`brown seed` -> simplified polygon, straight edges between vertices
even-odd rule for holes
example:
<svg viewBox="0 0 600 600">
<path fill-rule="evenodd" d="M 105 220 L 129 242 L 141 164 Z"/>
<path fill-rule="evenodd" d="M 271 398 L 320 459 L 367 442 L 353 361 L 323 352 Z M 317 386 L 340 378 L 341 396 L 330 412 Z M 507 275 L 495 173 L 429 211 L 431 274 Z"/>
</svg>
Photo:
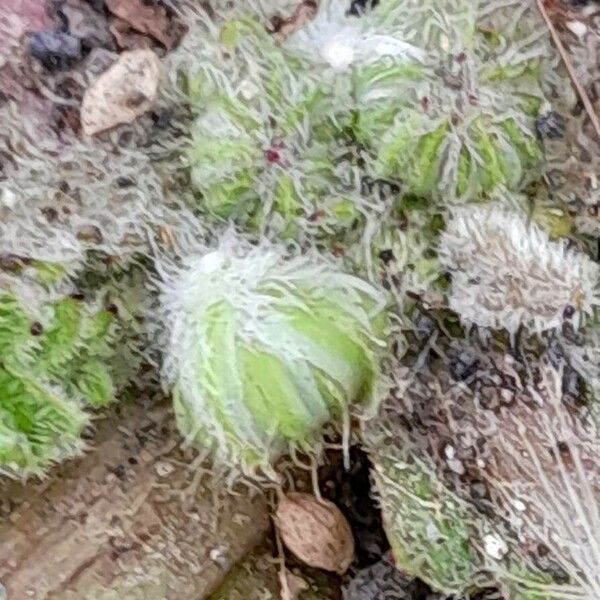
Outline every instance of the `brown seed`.
<svg viewBox="0 0 600 600">
<path fill-rule="evenodd" d="M 294 492 L 281 496 L 275 517 L 276 523 L 285 546 L 307 565 L 342 574 L 349 568 L 354 555 L 354 540 L 349 524 L 339 509 L 332 502 L 320 500 L 309 494 Z"/>
</svg>

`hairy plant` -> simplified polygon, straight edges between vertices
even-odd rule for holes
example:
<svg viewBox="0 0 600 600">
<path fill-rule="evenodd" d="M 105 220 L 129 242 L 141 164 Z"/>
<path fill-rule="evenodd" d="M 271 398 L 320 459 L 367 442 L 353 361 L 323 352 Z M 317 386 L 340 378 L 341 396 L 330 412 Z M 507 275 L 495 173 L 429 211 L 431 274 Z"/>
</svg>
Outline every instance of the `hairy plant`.
<svg viewBox="0 0 600 600">
<path fill-rule="evenodd" d="M 560 326 L 565 320 L 570 320 L 575 327 L 579 326 L 598 304 L 598 266 L 587 255 L 569 248 L 567 240 L 552 241 L 538 225 L 528 222 L 525 214 L 517 210 L 491 204 L 458 208 L 451 213 L 451 218 L 441 238 L 439 248 L 439 261 L 453 275 L 448 304 L 465 323 L 492 328 L 503 328 L 514 334 L 521 325 L 537 333 Z"/>
<path fill-rule="evenodd" d="M 395 40 L 407 42 L 420 49 L 420 54 L 413 53 L 411 61 L 388 52 L 372 52 L 368 64 L 356 66 L 351 74 L 354 111 L 350 124 L 358 140 L 372 151 L 371 168 L 378 176 L 402 179 L 410 192 L 443 201 L 480 197 L 502 186 L 516 189 L 532 177 L 541 157 L 535 129 L 535 119 L 545 100 L 544 80 L 556 77 L 547 67 L 554 55 L 546 37 L 541 35 L 537 15 L 519 2 L 505 3 L 495 8 L 486 3 L 444 2 L 409 2 L 382 2 L 362 19 L 391 34 Z M 377 47 L 375 35 L 371 45 Z"/>
<path fill-rule="evenodd" d="M 194 56 L 193 64 L 174 56 L 172 69 L 184 80 L 184 87 L 195 117 L 191 128 L 188 155 L 192 186 L 198 197 L 195 202 L 205 218 L 233 219 L 248 231 L 267 233 L 285 238 L 311 235 L 332 226 L 342 227 L 361 202 L 359 177 L 353 169 L 346 143 L 340 139 L 339 130 L 334 118 L 334 93 L 321 73 L 308 67 L 300 57 L 287 50 L 267 28 L 266 13 L 255 5 L 228 8 L 225 3 L 217 3 L 215 14 L 197 13 L 194 18 L 195 23 L 179 51 L 180 58 Z"/>
<path fill-rule="evenodd" d="M 171 194 L 175 187 L 170 177 L 176 169 L 176 143 L 172 129 L 163 127 L 159 135 L 150 115 L 98 137 L 82 139 L 77 130 L 78 118 L 75 108 L 87 85 L 114 62 L 116 54 L 96 49 L 75 69 L 49 77 L 34 71 L 22 53 L 9 56 L 10 62 L 1 73 L 9 79 L 7 99 L 0 108 L 0 253 L 56 264 L 70 270 L 84 262 L 88 251 L 100 251 L 117 258 L 127 259 L 148 249 L 148 239 L 164 226 L 170 227 L 175 234 L 188 235 L 193 219 Z M 156 114 L 174 106 L 166 88 L 155 106 Z M 176 129 L 177 119 L 173 113 L 171 127 Z"/>
<path fill-rule="evenodd" d="M 83 446 L 79 436 L 91 417 L 86 408 L 98 409 L 115 400 L 115 386 L 108 360 L 112 354 L 117 325 L 113 312 L 82 300 L 77 295 L 50 302 L 39 302 L 38 310 L 33 310 L 7 289 L 0 294 L 0 473 L 16 476 L 41 474 L 54 463 L 77 454 Z M 38 295 L 44 292 L 38 285 Z"/>
<path fill-rule="evenodd" d="M 600 471 L 597 463 L 600 447 L 597 425 L 592 418 L 584 418 L 564 405 L 562 372 L 547 364 L 541 364 L 538 381 L 525 381 L 525 390 L 535 405 L 531 408 L 526 406 L 501 414 L 496 423 L 496 430 L 489 441 L 492 466 L 485 468 L 491 500 L 498 509 L 498 514 L 511 523 L 523 545 L 538 543 L 537 550 L 542 553 L 541 564 L 546 560 L 550 571 L 565 582 L 564 587 L 539 584 L 515 578 L 513 585 L 525 593 L 538 592 L 552 598 L 579 598 L 589 600 L 600 595 L 600 575 L 598 569 L 600 562 Z"/>
<path fill-rule="evenodd" d="M 335 265 L 315 255 L 288 254 L 282 247 L 265 244 L 250 248 L 236 238 L 227 237 L 218 249 L 189 259 L 182 268 L 168 276 L 163 285 L 162 312 L 167 319 L 169 335 L 163 373 L 166 382 L 172 390 L 179 427 L 188 440 L 212 453 L 218 463 L 236 466 L 247 472 L 268 472 L 273 460 L 292 446 L 313 453 L 318 444 L 321 427 L 330 420 L 348 422 L 351 406 L 375 402 L 379 376 L 378 353 L 382 344 L 383 296 L 367 282 L 339 271 Z"/>
<path fill-rule="evenodd" d="M 432 336 L 414 367 L 399 374 L 397 391 L 384 403 L 380 419 L 368 423 L 368 436 L 372 443 L 375 471 L 388 535 L 400 567 L 427 580 L 433 587 L 449 593 L 463 593 L 469 589 L 496 583 L 513 599 L 591 599 L 598 596 L 598 545 L 600 533 L 597 453 L 599 440 L 596 421 L 578 405 L 581 396 L 564 385 L 569 367 L 553 354 L 519 360 L 497 349 L 474 347 L 463 341 L 446 341 Z"/>
<path fill-rule="evenodd" d="M 596 398 L 600 390 L 600 333 L 595 322 L 588 324 L 584 330 L 576 333 L 567 329 L 563 333 L 558 339 L 560 351 L 574 371 L 584 380 L 592 395 Z M 594 402 L 591 408 L 596 409 L 598 404 Z"/>
</svg>

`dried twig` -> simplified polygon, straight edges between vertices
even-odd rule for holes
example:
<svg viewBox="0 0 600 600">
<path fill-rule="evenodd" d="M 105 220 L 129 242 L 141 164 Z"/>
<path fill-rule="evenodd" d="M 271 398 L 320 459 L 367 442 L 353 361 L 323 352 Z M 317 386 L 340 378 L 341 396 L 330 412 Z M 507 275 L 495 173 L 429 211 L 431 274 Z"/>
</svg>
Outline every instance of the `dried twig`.
<svg viewBox="0 0 600 600">
<path fill-rule="evenodd" d="M 564 63 L 572 82 L 575 87 L 587 113 L 598 136 L 600 139 L 600 121 L 597 116 L 589 96 L 579 81 L 576 74 L 567 52 L 549 16 L 544 4 L 544 0 L 536 0 L 538 8 L 549 30 L 554 43 Z"/>
</svg>

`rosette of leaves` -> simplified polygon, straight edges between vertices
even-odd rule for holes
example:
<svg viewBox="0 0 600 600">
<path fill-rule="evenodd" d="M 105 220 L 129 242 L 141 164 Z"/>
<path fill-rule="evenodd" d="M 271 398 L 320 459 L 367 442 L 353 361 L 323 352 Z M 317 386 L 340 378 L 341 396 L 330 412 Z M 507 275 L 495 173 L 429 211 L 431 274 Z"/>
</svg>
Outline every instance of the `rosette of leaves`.
<svg viewBox="0 0 600 600">
<path fill-rule="evenodd" d="M 224 241 L 219 249 L 194 259 L 164 284 L 163 303 L 170 332 L 164 375 L 173 392 L 178 425 L 188 440 L 212 453 L 217 463 L 252 474 L 269 473 L 274 460 L 292 447 L 314 454 L 320 438 L 322 425 L 330 421 L 347 421 L 353 406 L 367 406 L 376 400 L 376 389 L 379 382 L 379 354 L 385 320 L 383 312 L 384 300 L 380 292 L 359 278 L 343 273 L 334 265 L 316 255 L 290 255 L 278 246 L 264 244 L 253 248 L 246 247 L 238 240 L 231 238 Z"/>
<path fill-rule="evenodd" d="M 0 472 L 13 476 L 26 476 L 30 474 L 41 474 L 54 463 L 75 455 L 81 448 L 80 434 L 91 418 L 87 410 L 104 407 L 114 399 L 114 382 L 106 360 L 112 355 L 113 338 L 117 326 L 113 312 L 94 307 L 74 296 L 43 304 L 40 311 L 33 312 L 12 292 L 5 290 L 0 295 Z"/>
<path fill-rule="evenodd" d="M 553 55 L 548 41 L 537 34 L 540 25 L 532 11 L 524 11 L 515 1 L 514 6 L 521 18 L 517 25 L 507 9 L 494 11 L 487 3 L 448 1 L 440 2 L 381 2 L 360 19 L 367 23 L 365 36 L 374 48 L 369 60 L 357 61 L 347 67 L 346 77 L 351 79 L 353 113 L 345 122 L 353 131 L 357 141 L 370 151 L 372 161 L 369 168 L 375 176 L 403 181 L 409 192 L 436 199 L 470 199 L 486 195 L 500 186 L 517 189 L 532 176 L 542 156 L 535 130 L 535 120 L 545 97 L 542 87 L 546 57 Z M 386 45 L 393 49 L 393 43 L 410 44 L 422 51 L 402 54 L 382 50 Z"/>
<path fill-rule="evenodd" d="M 231 218 L 251 229 L 262 230 L 267 216 L 274 231 L 283 235 L 293 234 L 301 218 L 305 221 L 319 208 L 323 199 L 331 198 L 332 207 L 346 198 L 351 183 L 342 174 L 348 168 L 343 145 L 337 141 L 337 128 L 332 118 L 333 94 L 317 71 L 311 71 L 301 59 L 284 49 L 259 17 L 259 12 L 246 10 L 223 10 L 212 22 L 207 16 L 202 40 L 194 47 L 195 62 L 185 73 L 187 91 L 196 116 L 191 128 L 191 142 L 188 154 L 192 186 L 200 194 L 197 206 L 206 213 L 227 219 Z"/>
</svg>

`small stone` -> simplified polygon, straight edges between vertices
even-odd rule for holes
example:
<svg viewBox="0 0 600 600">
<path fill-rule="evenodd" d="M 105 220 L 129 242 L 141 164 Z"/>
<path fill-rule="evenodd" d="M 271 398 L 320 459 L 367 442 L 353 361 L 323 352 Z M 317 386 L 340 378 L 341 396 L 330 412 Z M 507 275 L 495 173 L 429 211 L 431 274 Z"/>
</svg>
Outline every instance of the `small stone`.
<svg viewBox="0 0 600 600">
<path fill-rule="evenodd" d="M 494 534 L 489 534 L 484 537 L 484 544 L 485 552 L 494 559 L 499 560 L 503 558 L 508 552 L 508 547 L 505 541 L 501 539 L 498 535 Z"/>
<path fill-rule="evenodd" d="M 240 84 L 239 89 L 240 87 L 240 92 L 242 96 L 245 100 L 251 100 L 259 94 L 260 90 L 257 85 L 248 79 L 244 79 Z"/>
<path fill-rule="evenodd" d="M 588 30 L 587 26 L 583 22 L 576 20 L 572 20 L 574 21 L 569 21 L 565 24 L 568 29 L 575 35 L 580 38 L 583 38 L 586 34 Z"/>
<path fill-rule="evenodd" d="M 514 398 L 514 394 L 511 390 L 506 388 L 502 388 L 500 392 L 500 396 L 502 401 L 508 404 L 512 403 L 512 402 Z"/>
<path fill-rule="evenodd" d="M 380 260 L 385 264 L 387 265 L 388 264 L 394 260 L 394 255 L 393 250 L 389 249 L 385 249 L 381 251 L 380 250 L 379 256 Z"/>
<path fill-rule="evenodd" d="M 34 322 L 33 322 L 30 328 L 30 331 L 33 336 L 38 336 L 42 334 L 43 332 L 43 327 L 41 323 L 37 321 L 36 321 Z"/>
<path fill-rule="evenodd" d="M 447 53 L 450 49 L 450 42 L 447 36 L 443 34 L 441 34 L 439 40 L 439 45 L 442 50 Z"/>
<path fill-rule="evenodd" d="M 426 534 L 427 538 L 430 542 L 435 543 L 440 539 L 440 533 L 434 522 L 430 520 L 426 527 Z"/>
<path fill-rule="evenodd" d="M 93 243 L 98 244 L 102 243 L 103 239 L 102 233 L 98 227 L 94 225 L 86 225 L 81 228 L 78 232 L 77 237 L 81 240 L 89 243 Z"/>
<path fill-rule="evenodd" d="M 93 135 L 113 128 L 118 125 L 131 122 L 152 108 L 157 96 L 161 71 L 160 59 L 152 50 L 143 49 L 122 53 L 116 62 L 95 81 L 85 92 L 81 109 L 81 121 L 84 133 L 88 135 Z"/>
<path fill-rule="evenodd" d="M 352 0 L 348 14 L 352 16 L 360 17 L 365 13 L 378 5 L 379 1 L 377 0 Z"/>
<path fill-rule="evenodd" d="M 334 39 L 325 44 L 321 51 L 322 56 L 329 65 L 336 70 L 341 71 L 345 70 L 355 61 L 355 53 L 352 45 L 339 38 L 334 38 Z"/>
<path fill-rule="evenodd" d="M 230 561 L 227 552 L 227 548 L 223 546 L 218 547 L 214 548 L 209 552 L 209 557 L 211 561 L 212 561 L 225 571 L 230 567 Z"/>
<path fill-rule="evenodd" d="M 444 450 L 445 455 L 448 460 L 451 460 L 455 458 L 455 451 L 454 447 L 450 444 L 447 444 Z"/>
<path fill-rule="evenodd" d="M 450 469 L 455 473 L 459 475 L 463 475 L 466 471 L 464 466 L 462 462 L 460 460 L 456 459 L 452 459 L 447 461 L 447 463 Z"/>
<path fill-rule="evenodd" d="M 3 188 L 0 193 L 0 204 L 10 209 L 15 207 L 17 202 L 17 195 L 12 189 L 8 188 Z"/>
<path fill-rule="evenodd" d="M 155 468 L 156 472 L 159 477 L 166 477 L 171 474 L 174 470 L 174 466 L 170 463 L 165 461 L 160 461 L 156 463 Z"/>
<path fill-rule="evenodd" d="M 391 559 L 385 557 L 378 562 L 360 570 L 343 586 L 342 591 L 343 600 L 410 600 L 415 599 L 442 600 L 443 596 L 431 593 L 425 584 L 402 573 L 399 569 L 395 567 Z"/>
<path fill-rule="evenodd" d="M 98 18 L 96 9 L 89 3 L 72 1 L 66 3 L 61 7 L 61 11 L 68 23 L 68 29 L 70 34 L 80 39 L 84 48 L 93 48 L 98 47 L 111 48 L 114 46 L 110 32 L 105 19 Z"/>
</svg>

